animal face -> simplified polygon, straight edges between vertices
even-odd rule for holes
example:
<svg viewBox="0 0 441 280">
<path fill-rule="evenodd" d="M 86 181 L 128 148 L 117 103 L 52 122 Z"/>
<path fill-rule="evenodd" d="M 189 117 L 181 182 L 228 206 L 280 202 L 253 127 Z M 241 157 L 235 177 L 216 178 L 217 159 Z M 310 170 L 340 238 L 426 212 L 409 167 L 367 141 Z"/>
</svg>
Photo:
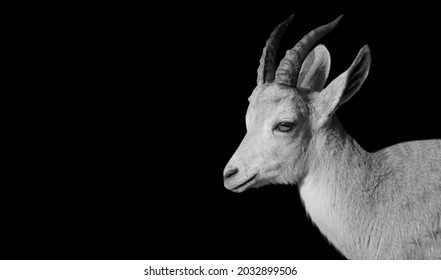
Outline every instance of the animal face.
<svg viewBox="0 0 441 280">
<path fill-rule="evenodd" d="M 306 98 L 309 92 L 305 90 L 300 90 L 277 84 L 272 84 L 265 86 L 257 86 L 249 100 L 249 105 L 246 116 L 246 122 L 247 132 L 242 142 L 226 168 L 226 180 L 225 184 L 227 188 L 237 192 L 241 192 L 250 187 L 256 187 L 272 183 L 282 184 L 295 183 L 298 176 L 293 175 L 302 173 L 302 167 L 306 158 L 305 154 L 311 137 L 309 117 L 309 108 Z"/>
</svg>

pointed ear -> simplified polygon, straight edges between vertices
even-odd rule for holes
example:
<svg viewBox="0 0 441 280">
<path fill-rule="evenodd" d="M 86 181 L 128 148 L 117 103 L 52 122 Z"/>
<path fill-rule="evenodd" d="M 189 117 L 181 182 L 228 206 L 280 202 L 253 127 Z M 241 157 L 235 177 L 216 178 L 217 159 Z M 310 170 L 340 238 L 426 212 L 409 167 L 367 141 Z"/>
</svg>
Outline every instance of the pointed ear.
<svg viewBox="0 0 441 280">
<path fill-rule="evenodd" d="M 322 118 L 328 119 L 336 110 L 340 105 L 346 102 L 360 89 L 368 74 L 371 62 L 370 49 L 366 44 L 359 52 L 356 58 L 348 70 L 343 73 L 331 82 L 322 92 L 318 94 L 316 101 L 317 111 Z"/>
<path fill-rule="evenodd" d="M 306 88 L 316 91 L 321 91 L 328 77 L 329 72 L 330 68 L 330 55 L 328 49 L 323 45 L 318 45 L 314 50 L 310 52 L 304 61 L 301 68 L 297 84 L 297 87 Z"/>
</svg>

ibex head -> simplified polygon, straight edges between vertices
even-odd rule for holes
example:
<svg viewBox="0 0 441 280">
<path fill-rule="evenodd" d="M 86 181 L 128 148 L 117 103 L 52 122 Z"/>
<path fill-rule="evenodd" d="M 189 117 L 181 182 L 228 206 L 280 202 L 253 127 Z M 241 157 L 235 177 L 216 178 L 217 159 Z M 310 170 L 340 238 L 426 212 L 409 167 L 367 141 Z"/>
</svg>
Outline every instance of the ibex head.
<svg viewBox="0 0 441 280">
<path fill-rule="evenodd" d="M 258 70 L 257 86 L 249 98 L 249 105 L 246 115 L 246 124 L 247 132 L 242 142 L 224 170 L 224 182 L 226 188 L 236 192 L 241 192 L 251 187 L 258 187 L 269 183 L 284 184 L 295 184 L 305 176 L 311 155 L 310 146 L 314 142 L 314 138 L 328 127 L 338 106 L 347 101 L 360 88 L 368 74 L 370 63 L 370 51 L 367 45 L 362 48 L 350 68 L 335 79 L 324 89 L 330 68 L 330 55 L 325 46 L 319 45 L 310 51 L 313 45 L 322 37 L 333 29 L 340 20 L 342 16 L 328 24 L 317 28 L 309 33 L 291 49 L 287 51 L 286 55 L 281 61 L 276 71 L 275 66 L 275 58 L 279 41 L 295 15 L 291 15 L 287 20 L 275 28 L 266 43 Z"/>
</svg>

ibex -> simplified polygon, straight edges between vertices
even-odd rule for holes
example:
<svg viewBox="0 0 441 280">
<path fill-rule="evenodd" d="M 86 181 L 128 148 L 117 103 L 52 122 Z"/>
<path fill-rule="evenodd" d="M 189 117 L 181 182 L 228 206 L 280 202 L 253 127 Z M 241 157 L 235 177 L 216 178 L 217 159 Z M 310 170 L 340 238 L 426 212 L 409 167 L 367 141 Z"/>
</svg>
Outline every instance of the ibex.
<svg viewBox="0 0 441 280">
<path fill-rule="evenodd" d="M 286 52 L 277 69 L 275 59 L 278 43 L 294 15 L 291 15 L 287 20 L 276 27 L 266 43 L 258 70 L 257 85 L 249 98 L 249 104 L 246 115 L 246 135 L 224 170 L 224 183 L 226 188 L 236 193 L 269 184 L 288 184 L 298 186 L 301 198 L 309 216 L 322 233 L 347 259 L 441 259 L 441 139 L 406 142 L 388 147 L 374 153 L 367 152 L 344 130 L 335 114 L 338 107 L 349 100 L 360 88 L 368 75 L 371 62 L 370 48 L 366 45 L 361 49 L 350 67 L 325 87 L 330 68 L 330 54 L 324 45 L 318 45 L 310 52 L 315 43 L 337 25 L 342 16 L 331 22 L 315 29 L 305 36 L 291 49 Z"/>
</svg>

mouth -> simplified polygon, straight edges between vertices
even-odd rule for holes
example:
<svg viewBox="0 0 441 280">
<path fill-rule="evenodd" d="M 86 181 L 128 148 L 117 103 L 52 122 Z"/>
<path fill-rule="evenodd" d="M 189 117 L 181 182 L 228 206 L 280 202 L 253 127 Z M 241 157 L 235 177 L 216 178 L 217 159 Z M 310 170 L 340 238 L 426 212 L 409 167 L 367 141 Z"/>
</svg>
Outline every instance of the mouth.
<svg viewBox="0 0 441 280">
<path fill-rule="evenodd" d="M 231 189 L 232 191 L 237 192 L 242 192 L 249 188 L 254 182 L 255 177 L 256 179 L 257 174 L 254 175 L 241 184 Z"/>
</svg>

